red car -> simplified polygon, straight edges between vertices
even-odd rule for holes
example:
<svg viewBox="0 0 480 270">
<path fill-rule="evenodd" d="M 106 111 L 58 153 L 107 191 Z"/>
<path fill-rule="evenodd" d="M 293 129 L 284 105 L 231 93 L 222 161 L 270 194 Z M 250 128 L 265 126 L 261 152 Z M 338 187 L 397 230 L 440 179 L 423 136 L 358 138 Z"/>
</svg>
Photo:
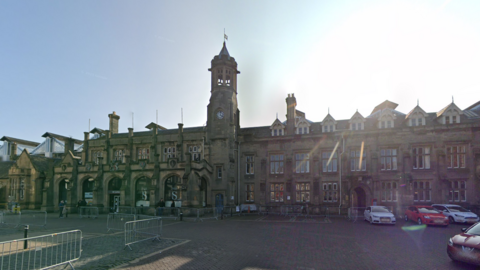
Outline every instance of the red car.
<svg viewBox="0 0 480 270">
<path fill-rule="evenodd" d="M 409 206 L 405 212 L 405 221 L 411 220 L 418 223 L 420 225 L 422 224 L 431 225 L 448 226 L 449 222 L 448 218 L 442 213 L 438 211 L 434 208 L 430 206 L 416 205 L 412 206 Z"/>
<path fill-rule="evenodd" d="M 462 227 L 462 233 L 450 238 L 448 244 L 447 249 L 447 253 L 450 258 L 455 261 L 461 261 L 473 264 L 480 265 L 480 222 L 473 225 L 467 229 Z"/>
</svg>

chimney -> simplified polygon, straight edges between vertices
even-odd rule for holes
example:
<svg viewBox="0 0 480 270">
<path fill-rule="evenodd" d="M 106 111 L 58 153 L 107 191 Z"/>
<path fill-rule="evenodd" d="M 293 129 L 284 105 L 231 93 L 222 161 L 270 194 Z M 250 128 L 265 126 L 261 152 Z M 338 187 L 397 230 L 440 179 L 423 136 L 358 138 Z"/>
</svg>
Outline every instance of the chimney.
<svg viewBox="0 0 480 270">
<path fill-rule="evenodd" d="M 10 145 L 11 149 L 10 156 L 10 160 L 16 160 L 17 154 L 17 144 L 14 142 L 13 141 Z"/>
<path fill-rule="evenodd" d="M 73 155 L 74 153 L 74 139 L 70 138 L 66 138 L 65 143 L 64 154 L 66 155 L 70 151 L 71 151 Z"/>
<path fill-rule="evenodd" d="M 117 115 L 115 111 L 113 111 L 113 113 L 108 115 L 109 119 L 109 129 L 112 135 L 113 134 L 117 134 L 118 132 L 118 128 L 120 116 Z"/>
<path fill-rule="evenodd" d="M 290 93 L 286 99 L 287 107 L 287 116 L 286 114 L 287 122 L 287 134 L 290 135 L 294 134 L 295 128 L 296 107 L 297 104 L 293 92 L 290 96 Z"/>
</svg>

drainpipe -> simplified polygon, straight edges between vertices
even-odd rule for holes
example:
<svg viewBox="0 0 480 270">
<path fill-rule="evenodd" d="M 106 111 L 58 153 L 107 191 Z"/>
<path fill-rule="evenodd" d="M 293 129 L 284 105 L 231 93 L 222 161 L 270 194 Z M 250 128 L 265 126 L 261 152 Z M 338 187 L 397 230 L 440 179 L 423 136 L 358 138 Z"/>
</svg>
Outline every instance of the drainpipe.
<svg viewBox="0 0 480 270">
<path fill-rule="evenodd" d="M 340 154 L 340 164 L 339 177 L 340 175 L 339 184 L 339 196 L 340 200 L 339 209 L 339 216 L 341 213 L 341 209 L 343 197 L 342 199 L 342 159 L 344 152 L 345 147 L 345 143 L 343 133 L 342 135 L 342 151 Z"/>
<path fill-rule="evenodd" d="M 240 162 L 240 142 L 238 142 L 238 146 L 237 153 L 238 157 L 237 158 L 237 192 L 237 206 L 239 206 L 240 202 Z"/>
</svg>

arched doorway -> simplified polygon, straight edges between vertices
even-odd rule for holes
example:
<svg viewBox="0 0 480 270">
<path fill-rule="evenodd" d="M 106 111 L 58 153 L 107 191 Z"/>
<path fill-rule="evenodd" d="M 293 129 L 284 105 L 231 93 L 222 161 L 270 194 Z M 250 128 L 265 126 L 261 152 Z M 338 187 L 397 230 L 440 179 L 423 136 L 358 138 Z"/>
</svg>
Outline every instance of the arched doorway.
<svg viewBox="0 0 480 270">
<path fill-rule="evenodd" d="M 67 200 L 67 183 L 65 179 L 59 182 L 59 196 L 58 203 L 63 200 L 65 203 Z"/>
<path fill-rule="evenodd" d="M 149 207 L 150 205 L 150 201 L 148 182 L 150 181 L 149 179 L 145 177 L 141 177 L 136 181 L 135 190 L 135 206 L 140 207 L 140 206 L 145 207 Z"/>
<path fill-rule="evenodd" d="M 166 207 L 170 207 L 172 203 L 172 201 L 175 201 L 175 206 L 178 207 L 181 205 L 181 195 L 177 188 L 177 184 L 180 182 L 180 178 L 176 175 L 175 175 L 168 177 L 165 182 L 164 191 L 164 196 L 166 204 Z"/>
<path fill-rule="evenodd" d="M 202 206 L 205 207 L 206 207 L 207 203 L 207 183 L 205 179 L 206 178 L 201 178 L 200 193 L 200 201 Z"/>
<path fill-rule="evenodd" d="M 120 197 L 122 184 L 122 180 L 119 178 L 114 178 L 109 181 L 108 186 L 108 206 L 110 210 L 111 211 L 115 212 L 118 210 L 118 206 L 120 206 Z"/>
<path fill-rule="evenodd" d="M 366 207 L 366 195 L 365 191 L 362 187 L 358 187 L 354 189 L 354 192 L 352 192 L 352 201 L 353 207 Z"/>
<path fill-rule="evenodd" d="M 85 201 L 87 205 L 92 205 L 93 203 L 93 193 L 94 183 L 93 178 L 88 179 L 84 180 L 82 187 L 82 191 L 81 198 L 82 199 Z"/>
</svg>

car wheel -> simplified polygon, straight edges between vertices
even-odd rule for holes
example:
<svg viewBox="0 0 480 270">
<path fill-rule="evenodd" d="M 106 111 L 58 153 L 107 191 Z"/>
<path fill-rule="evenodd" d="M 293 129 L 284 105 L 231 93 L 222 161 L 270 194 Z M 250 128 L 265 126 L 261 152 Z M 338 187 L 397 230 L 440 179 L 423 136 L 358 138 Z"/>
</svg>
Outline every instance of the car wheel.
<svg viewBox="0 0 480 270">
<path fill-rule="evenodd" d="M 410 221 L 409 220 L 407 215 L 404 216 L 405 222 L 406 222 Z"/>
<path fill-rule="evenodd" d="M 421 218 L 418 218 L 417 223 L 418 221 L 418 225 L 422 225 L 422 221 Z"/>
<path fill-rule="evenodd" d="M 372 218 L 370 216 L 369 221 L 371 225 L 373 222 Z"/>
<path fill-rule="evenodd" d="M 453 217 L 449 216 L 449 221 L 451 224 L 455 223 L 455 221 Z"/>
</svg>

